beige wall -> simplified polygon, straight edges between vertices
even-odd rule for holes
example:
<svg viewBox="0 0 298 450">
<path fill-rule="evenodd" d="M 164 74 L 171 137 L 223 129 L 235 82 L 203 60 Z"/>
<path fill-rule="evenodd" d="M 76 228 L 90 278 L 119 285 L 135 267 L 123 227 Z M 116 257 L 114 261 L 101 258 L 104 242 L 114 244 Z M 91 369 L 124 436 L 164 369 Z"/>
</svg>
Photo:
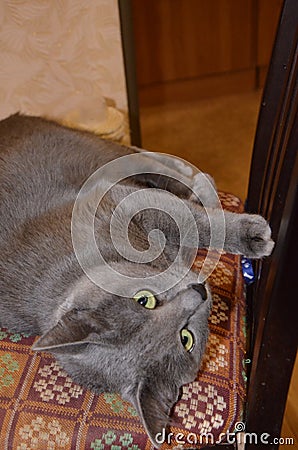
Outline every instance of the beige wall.
<svg viewBox="0 0 298 450">
<path fill-rule="evenodd" d="M 110 99 L 119 110 L 127 111 L 127 103 L 123 60 L 121 42 L 118 5 L 116 0 L 0 0 L 0 119 L 18 111 L 31 114 L 48 115 L 60 118 L 67 117 L 74 121 L 87 120 L 104 120 L 107 113 L 104 97 Z"/>
</svg>

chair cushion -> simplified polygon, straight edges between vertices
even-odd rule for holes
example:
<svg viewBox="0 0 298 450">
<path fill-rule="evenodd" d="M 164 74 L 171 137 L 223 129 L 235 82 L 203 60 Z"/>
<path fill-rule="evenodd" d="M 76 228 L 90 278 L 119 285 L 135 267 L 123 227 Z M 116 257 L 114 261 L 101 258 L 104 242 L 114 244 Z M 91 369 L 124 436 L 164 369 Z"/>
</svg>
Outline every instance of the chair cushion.
<svg viewBox="0 0 298 450">
<path fill-rule="evenodd" d="M 0 436 L 1 448 L 22 450 L 39 449 L 69 450 L 74 449 L 108 449 L 117 450 L 122 449 L 141 450 L 153 448 L 133 407 L 115 394 L 106 393 L 98 396 L 73 383 L 71 379 L 59 366 L 50 354 L 32 352 L 30 347 L 36 338 L 28 335 L 11 333 L 3 328 L 0 332 Z M 171 433 L 166 439 L 160 435 L 161 449 L 176 448 L 200 448 L 214 443 L 228 432 L 233 432 L 237 422 L 241 421 L 245 397 L 245 379 L 244 360 L 246 340 L 245 335 L 245 304 L 244 289 L 239 256 L 223 254 L 209 279 L 214 299 L 212 313 L 210 317 L 210 334 L 206 353 L 201 368 L 195 381 L 183 387 L 182 396 L 173 409 Z M 239 199 L 229 194 L 219 194 L 225 210 L 241 212 L 242 206 Z M 200 251 L 194 265 L 199 270 L 206 255 L 206 251 Z M 210 254 L 209 263 L 218 256 L 215 252 Z"/>
</svg>

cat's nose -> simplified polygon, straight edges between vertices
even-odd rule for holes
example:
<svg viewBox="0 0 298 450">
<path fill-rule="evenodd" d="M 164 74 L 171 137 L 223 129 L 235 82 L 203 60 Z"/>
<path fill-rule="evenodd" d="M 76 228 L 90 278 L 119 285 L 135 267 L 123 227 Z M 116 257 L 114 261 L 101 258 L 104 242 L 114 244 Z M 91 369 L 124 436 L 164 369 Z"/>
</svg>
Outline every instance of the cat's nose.
<svg viewBox="0 0 298 450">
<path fill-rule="evenodd" d="M 193 289 L 199 293 L 204 301 L 207 299 L 207 291 L 204 285 L 200 283 L 193 283 L 189 285 L 188 286 L 188 287 Z"/>
</svg>

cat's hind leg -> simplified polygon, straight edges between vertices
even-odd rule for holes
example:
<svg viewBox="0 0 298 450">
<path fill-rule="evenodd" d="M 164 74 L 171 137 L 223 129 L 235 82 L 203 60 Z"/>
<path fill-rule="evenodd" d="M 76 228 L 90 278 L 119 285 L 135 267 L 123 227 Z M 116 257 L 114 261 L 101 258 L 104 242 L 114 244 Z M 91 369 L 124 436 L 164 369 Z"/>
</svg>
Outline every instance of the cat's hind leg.
<svg viewBox="0 0 298 450">
<path fill-rule="evenodd" d="M 144 175 L 145 181 L 154 187 L 167 190 L 179 196 L 186 196 L 189 200 L 207 207 L 216 208 L 220 207 L 220 204 L 214 180 L 209 174 L 202 172 L 192 164 L 182 159 L 172 155 L 160 153 L 150 152 L 134 147 L 135 150 L 150 160 L 152 169 L 156 169 L 156 174 L 148 174 Z M 160 170 L 164 175 L 156 176 Z M 186 184 L 187 188 L 183 187 L 182 184 Z M 167 174 L 167 180 L 165 180 L 165 174 Z"/>
<path fill-rule="evenodd" d="M 221 206 L 216 187 L 214 179 L 208 174 L 203 172 L 198 172 L 193 176 L 192 181 L 193 185 L 192 186 L 192 193 L 189 199 L 190 200 L 196 203 L 198 203 L 205 207 L 210 208 L 221 208 Z"/>
</svg>

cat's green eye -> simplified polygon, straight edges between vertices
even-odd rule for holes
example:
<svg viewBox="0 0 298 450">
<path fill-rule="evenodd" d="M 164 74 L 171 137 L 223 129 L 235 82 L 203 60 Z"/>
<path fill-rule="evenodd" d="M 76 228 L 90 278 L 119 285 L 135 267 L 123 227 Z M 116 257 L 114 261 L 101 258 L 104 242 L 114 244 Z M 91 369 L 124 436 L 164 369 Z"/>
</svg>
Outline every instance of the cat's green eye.
<svg viewBox="0 0 298 450">
<path fill-rule="evenodd" d="M 193 334 L 187 329 L 186 328 L 182 329 L 180 333 L 182 345 L 183 345 L 187 352 L 191 352 L 193 350 L 194 346 L 194 338 Z"/>
<path fill-rule="evenodd" d="M 146 290 L 141 290 L 143 291 L 140 291 L 133 297 L 136 302 L 137 302 L 144 307 L 148 309 L 154 309 L 156 306 L 157 302 L 155 297 L 151 292 Z"/>
</svg>

